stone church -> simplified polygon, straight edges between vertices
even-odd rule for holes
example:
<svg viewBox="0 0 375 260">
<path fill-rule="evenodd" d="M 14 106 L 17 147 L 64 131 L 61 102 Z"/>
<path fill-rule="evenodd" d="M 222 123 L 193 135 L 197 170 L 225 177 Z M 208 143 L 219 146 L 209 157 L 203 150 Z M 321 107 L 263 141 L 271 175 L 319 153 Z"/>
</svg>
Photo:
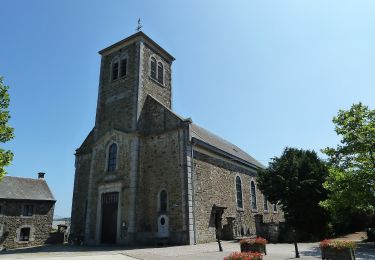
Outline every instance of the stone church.
<svg viewBox="0 0 375 260">
<path fill-rule="evenodd" d="M 225 239 L 262 234 L 266 236 L 270 235 L 269 227 L 273 227 L 277 232 L 277 224 L 283 220 L 283 214 L 277 205 L 270 204 L 257 188 L 257 170 L 264 166 L 238 147 L 193 123 L 190 118 L 183 118 L 172 111 L 172 64 L 175 58 L 141 31 L 100 51 L 101 59 L 98 98 L 95 125 L 82 144 L 76 151 L 76 166 L 73 196 L 71 235 L 82 238 L 86 244 L 154 244 L 160 241 L 172 244 L 193 244 L 215 241 L 217 236 Z"/>
</svg>

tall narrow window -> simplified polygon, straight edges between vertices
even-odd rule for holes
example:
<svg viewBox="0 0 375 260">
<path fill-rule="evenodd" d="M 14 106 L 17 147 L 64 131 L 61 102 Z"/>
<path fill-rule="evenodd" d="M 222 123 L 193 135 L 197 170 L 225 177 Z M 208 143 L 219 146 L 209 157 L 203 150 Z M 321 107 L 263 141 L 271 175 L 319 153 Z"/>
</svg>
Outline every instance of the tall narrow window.
<svg viewBox="0 0 375 260">
<path fill-rule="evenodd" d="M 162 84 L 163 84 L 163 75 L 164 77 L 163 73 L 164 75 L 163 70 L 163 66 L 161 62 L 159 62 L 158 65 L 158 82 Z"/>
<path fill-rule="evenodd" d="M 21 228 L 20 232 L 19 241 L 29 241 L 30 237 L 30 228 Z"/>
<path fill-rule="evenodd" d="M 119 65 L 118 61 L 117 61 L 113 63 L 112 66 L 112 80 L 116 80 L 118 77 Z"/>
<path fill-rule="evenodd" d="M 265 195 L 263 195 L 263 203 L 264 211 L 268 211 L 268 197 Z"/>
<path fill-rule="evenodd" d="M 241 180 L 239 176 L 237 176 L 236 179 L 236 187 L 237 203 L 237 207 L 239 208 L 243 208 L 242 193 L 242 185 Z"/>
<path fill-rule="evenodd" d="M 29 217 L 33 216 L 34 206 L 29 204 L 28 205 L 24 205 L 23 207 L 22 216 L 26 216 Z"/>
<path fill-rule="evenodd" d="M 114 143 L 112 143 L 109 148 L 108 155 L 108 171 L 110 172 L 115 170 L 116 169 L 117 157 L 117 145 Z"/>
<path fill-rule="evenodd" d="M 160 211 L 162 212 L 166 212 L 167 210 L 167 192 L 164 190 L 163 189 L 160 193 Z"/>
<path fill-rule="evenodd" d="M 151 78 L 155 79 L 155 80 L 157 79 L 156 74 L 156 59 L 152 57 L 151 60 L 150 68 L 151 72 L 150 71 Z"/>
<path fill-rule="evenodd" d="M 122 58 L 121 62 L 120 73 L 120 77 L 126 76 L 127 74 L 127 60 L 126 58 Z"/>
<path fill-rule="evenodd" d="M 251 181 L 251 208 L 254 210 L 258 209 L 257 208 L 256 193 L 256 189 L 254 181 Z"/>
<path fill-rule="evenodd" d="M 276 203 L 274 204 L 273 205 L 273 211 L 276 212 L 278 211 L 277 207 L 277 203 Z"/>
</svg>

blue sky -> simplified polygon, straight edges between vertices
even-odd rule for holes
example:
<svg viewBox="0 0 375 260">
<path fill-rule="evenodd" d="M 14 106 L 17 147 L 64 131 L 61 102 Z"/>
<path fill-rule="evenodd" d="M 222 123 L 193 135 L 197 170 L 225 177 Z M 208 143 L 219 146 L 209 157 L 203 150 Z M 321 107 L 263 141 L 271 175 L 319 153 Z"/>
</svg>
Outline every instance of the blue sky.
<svg viewBox="0 0 375 260">
<path fill-rule="evenodd" d="M 317 150 L 336 145 L 338 141 L 331 119 L 341 107 L 345 109 L 360 101 L 374 109 L 375 99 L 375 1 L 317 0 L 221 1 L 215 0 L 195 1 L 131 1 L 121 0 L 98 1 L 2 0 L 0 6 L 0 73 L 11 88 L 11 124 L 15 129 L 15 139 L 4 146 L 15 153 L 13 164 L 8 169 L 10 176 L 36 177 L 37 172 L 43 170 L 57 200 L 55 215 L 70 216 L 70 212 L 74 173 L 74 153 L 94 125 L 100 62 L 99 50 L 134 33 L 138 17 L 142 18 L 143 30 L 176 58 L 173 67 L 173 110 L 185 117 L 192 117 L 194 122 L 231 141 L 265 164 L 274 156 L 279 156 L 285 146 Z"/>
</svg>

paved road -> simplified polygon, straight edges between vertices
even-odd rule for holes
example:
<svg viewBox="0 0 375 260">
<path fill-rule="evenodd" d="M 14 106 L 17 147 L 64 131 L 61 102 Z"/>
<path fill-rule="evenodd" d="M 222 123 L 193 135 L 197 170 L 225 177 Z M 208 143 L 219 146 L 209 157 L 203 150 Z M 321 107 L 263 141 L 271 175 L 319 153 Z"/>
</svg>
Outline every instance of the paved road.
<svg viewBox="0 0 375 260">
<path fill-rule="evenodd" d="M 44 259 L 59 260 L 69 259 L 74 260 L 132 260 L 139 259 L 146 260 L 150 259 L 155 260 L 186 260 L 190 259 L 205 260 L 221 260 L 232 252 L 239 251 L 239 246 L 238 242 L 228 242 L 226 241 L 222 243 L 225 252 L 218 252 L 217 243 L 211 243 L 192 246 L 183 246 L 167 247 L 132 249 L 120 247 L 82 247 L 60 246 L 48 246 L 36 248 L 10 251 L 0 254 L 0 260 L 9 259 L 46 260 Z M 288 260 L 294 258 L 294 246 L 291 244 L 270 244 L 266 246 L 268 255 L 263 260 Z M 299 243 L 301 259 L 320 259 L 320 251 L 317 243 Z M 357 260 L 375 260 L 375 245 L 360 246 L 356 252 Z"/>
</svg>

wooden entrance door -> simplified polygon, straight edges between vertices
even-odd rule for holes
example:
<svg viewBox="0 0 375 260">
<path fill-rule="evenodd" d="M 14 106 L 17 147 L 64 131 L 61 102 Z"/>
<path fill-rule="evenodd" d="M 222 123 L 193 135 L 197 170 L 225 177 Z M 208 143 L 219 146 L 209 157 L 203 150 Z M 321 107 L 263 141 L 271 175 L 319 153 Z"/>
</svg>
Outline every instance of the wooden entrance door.
<svg viewBox="0 0 375 260">
<path fill-rule="evenodd" d="M 102 194 L 102 212 L 101 239 L 101 243 L 108 244 L 114 244 L 116 243 L 117 231 L 117 225 L 118 203 L 118 192 L 113 192 L 111 193 L 106 193 Z"/>
</svg>

